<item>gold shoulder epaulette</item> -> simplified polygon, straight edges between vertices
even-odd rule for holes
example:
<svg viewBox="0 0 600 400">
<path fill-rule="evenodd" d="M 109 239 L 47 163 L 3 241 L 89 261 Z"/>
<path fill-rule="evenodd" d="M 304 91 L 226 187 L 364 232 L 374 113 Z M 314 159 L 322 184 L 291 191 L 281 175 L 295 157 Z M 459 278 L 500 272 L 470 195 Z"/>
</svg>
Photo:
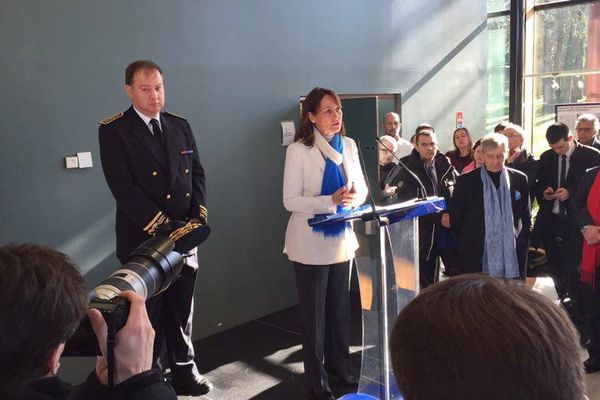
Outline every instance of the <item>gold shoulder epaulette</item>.
<svg viewBox="0 0 600 400">
<path fill-rule="evenodd" d="M 177 118 L 184 120 L 185 120 L 187 119 L 183 117 L 172 113 L 171 112 L 167 112 L 165 111 L 164 113 Z"/>
<path fill-rule="evenodd" d="M 122 112 L 120 112 L 112 116 L 102 119 L 99 123 L 103 125 L 107 125 L 120 118 L 125 114 Z"/>
</svg>

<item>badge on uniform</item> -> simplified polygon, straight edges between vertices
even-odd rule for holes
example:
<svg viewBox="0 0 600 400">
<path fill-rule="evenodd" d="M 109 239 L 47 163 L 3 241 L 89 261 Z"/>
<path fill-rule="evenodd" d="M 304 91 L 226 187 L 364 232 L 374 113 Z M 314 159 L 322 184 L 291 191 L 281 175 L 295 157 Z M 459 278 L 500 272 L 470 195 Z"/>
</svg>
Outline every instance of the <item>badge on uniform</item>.
<svg viewBox="0 0 600 400">
<path fill-rule="evenodd" d="M 191 150 L 182 149 L 184 150 L 181 150 L 180 154 L 182 155 L 189 154 L 193 154 L 193 150 L 189 149 Z"/>
</svg>

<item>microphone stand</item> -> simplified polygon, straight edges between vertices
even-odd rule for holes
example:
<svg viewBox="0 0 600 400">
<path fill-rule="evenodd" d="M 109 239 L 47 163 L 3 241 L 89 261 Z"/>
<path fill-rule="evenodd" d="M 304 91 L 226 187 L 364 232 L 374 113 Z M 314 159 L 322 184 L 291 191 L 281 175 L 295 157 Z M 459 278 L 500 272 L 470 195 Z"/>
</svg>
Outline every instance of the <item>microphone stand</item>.
<svg viewBox="0 0 600 400">
<path fill-rule="evenodd" d="M 367 173 L 363 155 L 362 150 L 360 146 L 360 141 L 358 138 L 354 138 L 357 145 L 358 152 L 361 169 L 367 185 L 368 191 L 368 195 L 369 203 L 371 206 L 372 211 L 369 213 L 363 214 L 361 218 L 363 221 L 376 220 L 380 226 L 386 226 L 389 222 L 386 218 L 382 219 L 376 212 L 376 207 L 374 199 L 372 192 L 372 187 L 369 181 L 369 178 Z"/>
<path fill-rule="evenodd" d="M 398 161 L 397 165 L 401 165 L 417 182 L 420 188 L 421 196 L 417 193 L 416 201 L 422 201 L 426 200 L 427 192 L 422 182 L 418 176 L 412 171 L 408 167 L 405 163 L 392 152 L 393 158 Z M 376 140 L 379 145 L 379 149 L 384 150 L 391 151 L 383 142 L 382 144 L 381 138 L 377 137 Z"/>
</svg>

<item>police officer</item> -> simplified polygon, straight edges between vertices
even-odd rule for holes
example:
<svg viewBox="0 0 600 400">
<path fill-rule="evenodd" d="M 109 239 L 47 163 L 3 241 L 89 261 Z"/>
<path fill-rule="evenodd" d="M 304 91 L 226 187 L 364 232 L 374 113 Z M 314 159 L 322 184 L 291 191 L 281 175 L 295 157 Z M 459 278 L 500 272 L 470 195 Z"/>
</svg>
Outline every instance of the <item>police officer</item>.
<svg viewBox="0 0 600 400">
<path fill-rule="evenodd" d="M 162 70 L 156 63 L 146 60 L 139 60 L 130 64 L 126 69 L 124 90 L 133 103 L 129 109 L 101 121 L 99 131 L 100 153 L 104 175 L 117 205 L 116 222 L 117 256 L 122 263 L 136 247 L 155 234 L 160 226 L 170 220 L 176 220 L 206 223 L 207 213 L 205 202 L 205 174 L 200 162 L 193 134 L 189 124 L 184 118 L 162 111 L 165 101 Z M 165 340 L 175 390 L 180 395 L 204 395 L 213 387 L 209 381 L 200 374 L 194 361 L 194 352 L 191 339 L 192 330 L 193 296 L 197 267 L 196 248 L 186 260 L 181 276 L 167 291 L 148 300 L 147 305 L 156 334 L 154 357 L 159 367 L 166 368 L 161 359 L 156 360 L 163 348 L 161 344 Z"/>
</svg>

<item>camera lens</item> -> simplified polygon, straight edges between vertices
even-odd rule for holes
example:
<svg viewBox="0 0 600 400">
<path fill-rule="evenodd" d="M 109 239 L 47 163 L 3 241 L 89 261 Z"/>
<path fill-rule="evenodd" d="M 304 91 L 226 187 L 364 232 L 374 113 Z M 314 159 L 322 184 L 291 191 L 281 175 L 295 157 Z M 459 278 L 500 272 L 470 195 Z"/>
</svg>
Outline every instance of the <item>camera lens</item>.
<svg viewBox="0 0 600 400">
<path fill-rule="evenodd" d="M 173 251 L 174 242 L 167 237 L 155 237 L 148 240 L 138 247 L 128 258 L 126 263 L 98 285 L 92 293 L 92 298 L 111 299 L 117 296 L 123 291 L 133 291 L 147 299 L 167 289 L 175 278 L 179 276 L 183 264 L 181 254 Z"/>
</svg>

